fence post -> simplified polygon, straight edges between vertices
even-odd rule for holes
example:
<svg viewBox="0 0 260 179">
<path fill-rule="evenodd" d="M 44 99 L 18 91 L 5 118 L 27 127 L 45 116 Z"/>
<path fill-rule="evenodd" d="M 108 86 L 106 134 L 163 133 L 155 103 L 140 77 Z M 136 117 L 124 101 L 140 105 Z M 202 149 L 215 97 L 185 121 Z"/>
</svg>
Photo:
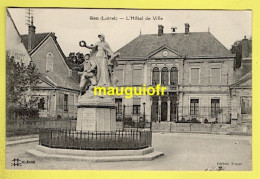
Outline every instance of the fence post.
<svg viewBox="0 0 260 179">
<path fill-rule="evenodd" d="M 80 139 L 79 146 L 80 144 L 80 149 L 81 151 L 81 147 L 82 137 L 82 129 L 80 132 Z"/>
<path fill-rule="evenodd" d="M 52 145 L 52 130 L 50 130 L 50 149 Z"/>
<path fill-rule="evenodd" d="M 65 150 L 67 147 L 67 131 L 66 129 L 65 136 Z M 63 133 L 64 135 L 64 131 L 63 129 Z"/>
</svg>

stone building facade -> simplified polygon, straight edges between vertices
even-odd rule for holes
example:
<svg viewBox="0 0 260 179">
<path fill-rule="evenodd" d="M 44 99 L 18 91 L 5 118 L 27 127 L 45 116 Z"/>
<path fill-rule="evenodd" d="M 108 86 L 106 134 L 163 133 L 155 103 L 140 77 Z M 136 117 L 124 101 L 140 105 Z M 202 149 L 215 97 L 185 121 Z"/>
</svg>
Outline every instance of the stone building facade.
<svg viewBox="0 0 260 179">
<path fill-rule="evenodd" d="M 231 107 L 229 86 L 234 83 L 234 73 L 233 69 L 234 65 L 234 55 L 229 52 L 210 32 L 190 32 L 190 24 L 185 24 L 185 33 L 164 33 L 164 29 L 162 25 L 158 25 L 158 34 L 148 34 L 140 35 L 117 51 L 120 52 L 119 65 L 114 74 L 119 80 L 118 86 L 142 86 L 144 83 L 147 86 L 155 86 L 159 84 L 166 87 L 166 94 L 157 96 L 135 96 L 131 99 L 127 99 L 122 96 L 117 96 L 116 100 L 117 108 L 117 113 L 120 117 L 123 113 L 127 116 L 132 116 L 133 120 L 142 120 L 155 122 L 172 121 L 181 121 L 196 120 L 202 122 L 212 122 L 216 121 L 225 123 L 229 123 L 231 119 Z"/>
<path fill-rule="evenodd" d="M 28 27 L 28 34 L 24 35 L 21 35 L 22 40 L 24 45 L 28 51 L 31 58 L 36 67 L 41 74 L 41 83 L 33 90 L 33 94 L 39 99 L 38 103 L 38 107 L 40 111 L 40 117 L 71 118 L 76 118 L 77 114 L 77 100 L 79 93 L 79 83 L 72 76 L 72 71 L 68 66 L 65 61 L 66 58 L 61 48 L 58 43 L 57 38 L 54 33 L 36 33 L 36 28 L 32 23 Z"/>
</svg>

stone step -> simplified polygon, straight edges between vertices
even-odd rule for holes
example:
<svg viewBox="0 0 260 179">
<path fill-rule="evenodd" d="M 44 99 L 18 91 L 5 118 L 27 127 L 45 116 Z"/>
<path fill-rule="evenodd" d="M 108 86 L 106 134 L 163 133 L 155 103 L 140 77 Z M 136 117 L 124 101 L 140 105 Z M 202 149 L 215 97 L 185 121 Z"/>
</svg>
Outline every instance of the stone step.
<svg viewBox="0 0 260 179">
<path fill-rule="evenodd" d="M 133 156 L 117 156 L 99 157 L 95 157 L 77 156 L 68 155 L 52 154 L 48 154 L 41 151 L 34 149 L 30 149 L 32 150 L 28 150 L 25 152 L 36 157 L 43 158 L 43 159 L 60 160 L 77 161 L 81 161 L 100 162 L 111 162 L 130 161 L 150 161 L 155 159 L 165 154 L 162 152 L 155 151 L 151 153 L 143 155 Z"/>
</svg>

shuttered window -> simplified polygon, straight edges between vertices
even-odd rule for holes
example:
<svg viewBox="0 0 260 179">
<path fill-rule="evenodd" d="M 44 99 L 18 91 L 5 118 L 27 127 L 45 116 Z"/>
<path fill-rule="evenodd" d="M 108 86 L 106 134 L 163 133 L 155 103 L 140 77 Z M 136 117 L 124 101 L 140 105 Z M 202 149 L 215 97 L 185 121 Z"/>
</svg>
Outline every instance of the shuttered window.
<svg viewBox="0 0 260 179">
<path fill-rule="evenodd" d="M 123 76 L 123 69 L 116 69 L 114 72 L 115 77 L 118 79 L 117 85 L 122 86 L 120 85 L 124 85 Z"/>
<path fill-rule="evenodd" d="M 143 84 L 142 75 L 142 70 L 140 69 L 133 69 L 132 75 L 133 79 L 133 85 L 142 85 Z"/>
<path fill-rule="evenodd" d="M 211 68 L 211 84 L 214 84 L 212 85 L 216 84 L 220 84 L 221 80 L 220 68 Z"/>
<path fill-rule="evenodd" d="M 191 84 L 199 84 L 200 80 L 199 71 L 201 70 L 198 68 L 191 68 L 190 79 Z"/>
</svg>

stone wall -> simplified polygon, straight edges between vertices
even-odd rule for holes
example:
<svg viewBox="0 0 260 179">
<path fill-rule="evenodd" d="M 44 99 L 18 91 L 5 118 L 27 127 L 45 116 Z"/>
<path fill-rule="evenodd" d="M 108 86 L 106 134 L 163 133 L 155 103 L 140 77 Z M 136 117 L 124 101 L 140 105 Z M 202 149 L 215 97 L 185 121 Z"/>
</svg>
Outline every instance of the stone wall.
<svg viewBox="0 0 260 179">
<path fill-rule="evenodd" d="M 184 133 L 198 133 L 217 134 L 237 135 L 252 135 L 252 127 L 250 124 L 238 125 L 234 126 L 229 124 L 206 124 L 186 123 L 180 123 L 168 122 L 164 122 L 162 123 L 153 123 L 152 126 L 152 131 L 155 132 L 165 132 Z"/>
</svg>

